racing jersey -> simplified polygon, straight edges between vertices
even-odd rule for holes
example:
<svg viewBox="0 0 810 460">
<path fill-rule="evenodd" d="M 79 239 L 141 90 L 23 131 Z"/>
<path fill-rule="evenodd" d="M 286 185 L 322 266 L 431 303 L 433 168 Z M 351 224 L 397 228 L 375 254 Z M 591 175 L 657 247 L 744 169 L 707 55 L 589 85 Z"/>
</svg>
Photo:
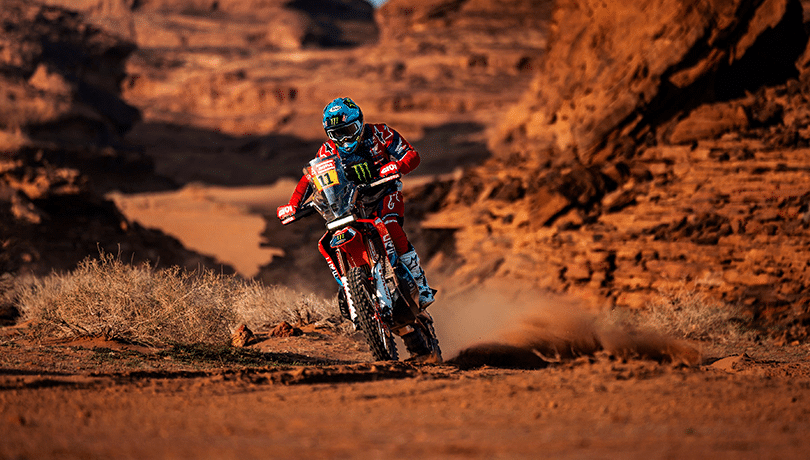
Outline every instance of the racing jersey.
<svg viewBox="0 0 810 460">
<path fill-rule="evenodd" d="M 326 141 L 319 149 L 317 154 L 318 158 L 334 155 L 340 155 L 349 179 L 355 182 L 371 182 L 381 177 L 379 173 L 381 167 L 391 162 L 395 162 L 400 173 L 407 174 L 417 167 L 421 160 L 419 154 L 398 132 L 384 124 L 365 124 L 362 138 L 356 150 L 349 154 L 340 153 L 335 143 L 331 140 Z M 305 174 L 299 181 L 288 204 L 296 208 L 311 194 L 309 178 Z"/>
</svg>

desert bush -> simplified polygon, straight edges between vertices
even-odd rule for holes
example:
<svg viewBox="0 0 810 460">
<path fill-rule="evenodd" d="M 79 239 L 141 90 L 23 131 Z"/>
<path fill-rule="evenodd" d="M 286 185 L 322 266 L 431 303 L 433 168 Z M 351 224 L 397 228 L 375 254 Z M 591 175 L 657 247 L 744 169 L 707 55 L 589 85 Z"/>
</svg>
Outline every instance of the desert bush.
<svg viewBox="0 0 810 460">
<path fill-rule="evenodd" d="M 659 296 L 650 302 L 644 309 L 624 316 L 624 321 L 639 329 L 655 330 L 677 338 L 725 343 L 751 341 L 755 335 L 742 308 L 713 299 L 695 287 L 691 287 L 684 282 L 673 288 L 659 291 Z"/>
<path fill-rule="evenodd" d="M 258 283 L 204 269 L 190 271 L 175 267 L 159 270 L 147 264 L 137 266 L 125 263 L 113 255 L 102 253 L 99 258 L 86 258 L 73 271 L 30 280 L 17 289 L 17 302 L 25 320 L 30 321 L 31 329 L 46 336 L 63 337 L 102 336 L 110 339 L 157 344 L 228 343 L 232 327 L 243 322 L 254 328 L 284 320 L 299 322 L 304 318 L 311 322 L 328 320 L 330 309 L 327 301 L 304 296 L 285 288 L 266 287 Z"/>
<path fill-rule="evenodd" d="M 341 330 L 342 317 L 338 314 L 338 310 L 333 301 L 327 300 L 312 294 L 303 294 L 283 286 L 266 286 L 258 282 L 252 281 L 245 283 L 242 290 L 234 300 L 240 321 L 259 329 L 285 321 L 291 324 L 300 326 L 310 324 L 335 330 Z"/>
</svg>

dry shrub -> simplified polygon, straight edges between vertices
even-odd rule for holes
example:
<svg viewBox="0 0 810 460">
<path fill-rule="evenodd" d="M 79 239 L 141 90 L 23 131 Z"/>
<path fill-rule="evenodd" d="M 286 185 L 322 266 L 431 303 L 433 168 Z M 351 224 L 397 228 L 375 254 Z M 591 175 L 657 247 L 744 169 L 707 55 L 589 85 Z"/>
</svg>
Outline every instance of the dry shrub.
<svg viewBox="0 0 810 460">
<path fill-rule="evenodd" d="M 258 329 L 263 329 L 277 324 L 283 321 L 299 326 L 311 324 L 317 326 L 337 330 L 343 320 L 338 313 L 338 309 L 332 302 L 312 294 L 303 294 L 283 286 L 267 286 L 254 281 L 244 283 L 239 296 L 234 299 L 236 309 L 241 321 Z"/>
<path fill-rule="evenodd" d="M 696 287 L 690 287 L 684 282 L 677 287 L 667 290 L 661 290 L 657 299 L 649 303 L 646 308 L 633 314 L 629 322 L 637 328 L 658 331 L 674 337 L 692 340 L 711 342 L 730 343 L 753 341 L 756 334 L 751 327 L 742 308 L 712 299 Z"/>
<path fill-rule="evenodd" d="M 229 343 L 231 328 L 245 322 L 255 328 L 259 325 L 304 317 L 312 321 L 325 320 L 328 303 L 296 294 L 282 288 L 267 288 L 258 283 L 204 269 L 189 271 L 176 267 L 159 270 L 147 264 L 136 266 L 125 263 L 115 256 L 102 253 L 99 258 L 86 258 L 71 273 L 53 274 L 45 278 L 29 280 L 24 287 L 18 288 L 17 301 L 25 319 L 30 321 L 32 329 L 47 336 L 62 337 L 102 336 L 111 339 L 143 343 L 164 344 Z"/>
</svg>

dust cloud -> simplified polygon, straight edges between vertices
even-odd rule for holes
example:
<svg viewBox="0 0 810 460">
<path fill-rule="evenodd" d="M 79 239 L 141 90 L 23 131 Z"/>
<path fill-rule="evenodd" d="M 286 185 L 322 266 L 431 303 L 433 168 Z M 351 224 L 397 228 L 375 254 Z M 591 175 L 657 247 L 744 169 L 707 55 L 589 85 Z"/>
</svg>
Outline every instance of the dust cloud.
<svg viewBox="0 0 810 460">
<path fill-rule="evenodd" d="M 541 293 L 528 289 L 522 289 L 513 285 L 491 281 L 483 285 L 472 287 L 459 292 L 449 294 L 440 288 L 435 305 L 430 307 L 429 311 L 434 318 L 436 332 L 445 357 L 453 356 L 463 349 L 477 343 L 489 342 L 503 339 L 502 332 L 507 329 L 513 327 L 545 303 Z"/>
<path fill-rule="evenodd" d="M 519 368 L 541 368 L 551 363 L 568 361 L 581 356 L 592 356 L 601 351 L 620 358 L 636 358 L 697 366 L 700 360 L 700 352 L 690 344 L 653 331 L 639 331 L 611 320 L 609 315 L 584 308 L 574 300 L 508 283 L 487 283 L 450 296 L 442 301 L 432 312 L 444 356 L 452 363 L 467 368 L 484 366 Z"/>
</svg>

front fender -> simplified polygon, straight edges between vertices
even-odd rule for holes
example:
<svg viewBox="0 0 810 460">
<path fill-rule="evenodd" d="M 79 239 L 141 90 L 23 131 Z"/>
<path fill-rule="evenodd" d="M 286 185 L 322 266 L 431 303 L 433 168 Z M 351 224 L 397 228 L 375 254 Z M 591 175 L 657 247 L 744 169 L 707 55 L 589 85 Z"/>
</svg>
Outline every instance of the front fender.
<svg viewBox="0 0 810 460">
<path fill-rule="evenodd" d="M 366 265 L 370 265 L 370 259 L 361 235 L 358 231 L 350 227 L 346 227 L 334 233 L 329 246 L 340 251 L 346 255 L 347 262 L 350 266 L 355 267 Z"/>
</svg>

